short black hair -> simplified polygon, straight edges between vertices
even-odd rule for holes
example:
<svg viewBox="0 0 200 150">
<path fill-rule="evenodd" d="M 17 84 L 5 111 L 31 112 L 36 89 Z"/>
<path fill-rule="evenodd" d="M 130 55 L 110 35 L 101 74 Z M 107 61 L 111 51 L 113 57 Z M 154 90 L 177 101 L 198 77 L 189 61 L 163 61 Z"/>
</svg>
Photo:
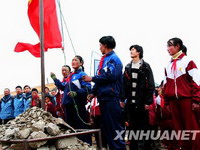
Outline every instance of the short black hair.
<svg viewBox="0 0 200 150">
<path fill-rule="evenodd" d="M 38 90 L 35 88 L 34 87 L 31 91 L 31 92 L 36 91 L 38 94 Z"/>
<path fill-rule="evenodd" d="M 71 67 L 67 65 L 63 65 L 62 67 L 64 67 L 68 68 L 71 73 Z"/>
<path fill-rule="evenodd" d="M 183 43 L 181 39 L 176 37 L 174 38 L 172 38 L 168 40 L 167 45 L 170 46 L 175 46 L 179 45 L 180 47 L 179 51 L 180 49 L 181 51 L 183 47 Z"/>
<path fill-rule="evenodd" d="M 25 85 L 24 88 L 25 89 L 27 87 L 31 89 L 29 85 Z"/>
<path fill-rule="evenodd" d="M 104 37 L 100 38 L 99 42 L 104 45 L 108 48 L 110 49 L 114 49 L 116 47 L 116 43 L 114 38 L 111 36 L 102 36 Z"/>
<path fill-rule="evenodd" d="M 51 101 L 53 97 L 49 94 L 45 94 L 45 99 L 46 97 L 50 98 Z"/>
<path fill-rule="evenodd" d="M 138 45 L 134 45 L 130 46 L 129 50 L 132 50 L 130 49 L 134 48 L 138 51 L 137 52 L 141 53 L 139 55 L 140 60 L 141 59 L 143 58 L 143 50 L 142 46 Z"/>
<path fill-rule="evenodd" d="M 47 89 L 50 91 L 51 90 L 47 87 L 44 88 Z"/>
<path fill-rule="evenodd" d="M 18 85 L 18 87 L 17 85 L 15 89 L 20 88 L 22 91 L 22 87 Z"/>
</svg>

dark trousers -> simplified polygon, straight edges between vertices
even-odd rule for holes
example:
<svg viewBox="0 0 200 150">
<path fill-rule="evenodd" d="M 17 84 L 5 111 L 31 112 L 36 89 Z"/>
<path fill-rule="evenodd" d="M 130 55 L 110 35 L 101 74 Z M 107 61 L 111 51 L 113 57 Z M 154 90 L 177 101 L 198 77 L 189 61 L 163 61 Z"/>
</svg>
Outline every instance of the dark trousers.
<svg viewBox="0 0 200 150">
<path fill-rule="evenodd" d="M 108 145 L 110 150 L 122 150 L 126 149 L 125 145 L 125 141 L 121 139 L 114 140 L 114 139 L 117 135 L 116 131 L 120 131 L 125 130 L 122 116 L 122 112 L 119 101 L 113 101 L 107 100 L 109 101 L 101 101 L 100 104 L 100 110 L 102 118 L 102 130 L 103 134 L 105 134 Z"/>
<path fill-rule="evenodd" d="M 128 117 L 127 116 L 129 123 L 129 130 L 136 132 L 139 131 L 143 130 L 145 134 L 146 131 L 152 129 L 150 128 L 149 119 L 149 115 L 148 111 L 143 108 L 145 107 L 139 107 L 134 104 L 127 104 L 126 108 L 126 112 Z M 140 150 L 138 149 L 146 150 L 150 150 L 152 149 L 151 144 L 152 143 L 151 139 L 146 140 L 144 139 L 140 141 L 137 139 L 131 139 L 130 142 L 130 146 L 129 144 L 130 150 Z"/>
<path fill-rule="evenodd" d="M 86 110 L 85 105 L 81 106 L 83 105 L 78 105 L 78 110 L 76 110 L 74 105 L 73 104 L 71 105 L 65 105 L 65 110 L 66 122 L 75 129 L 89 129 L 92 127 L 84 123 L 89 123 L 89 114 Z M 91 145 L 92 143 L 91 135 L 89 134 L 85 135 L 76 136 L 80 139 L 85 142 L 86 142 Z"/>
<path fill-rule="evenodd" d="M 180 100 L 170 100 L 169 102 L 169 106 L 172 114 L 172 118 L 174 125 L 174 127 L 176 131 L 181 130 L 200 130 L 198 122 L 199 118 L 197 119 L 195 115 L 196 115 L 194 111 L 192 111 L 192 100 L 190 99 L 184 99 Z M 196 139 L 194 140 L 185 140 L 179 141 L 179 145 L 186 150 L 200 150 L 200 133 L 198 133 Z"/>
</svg>

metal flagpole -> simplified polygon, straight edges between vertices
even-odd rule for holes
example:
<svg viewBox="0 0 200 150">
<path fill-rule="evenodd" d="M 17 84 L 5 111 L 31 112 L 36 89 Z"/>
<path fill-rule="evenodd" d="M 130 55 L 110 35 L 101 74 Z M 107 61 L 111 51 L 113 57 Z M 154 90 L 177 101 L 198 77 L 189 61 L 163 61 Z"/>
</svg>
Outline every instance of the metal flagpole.
<svg viewBox="0 0 200 150">
<path fill-rule="evenodd" d="M 44 5 L 43 0 L 40 0 L 39 3 L 39 9 L 40 7 L 39 11 L 40 17 L 39 23 L 40 21 L 40 46 L 41 62 L 41 89 L 42 101 L 41 105 L 42 103 L 42 108 L 45 109 L 45 71 L 44 56 Z"/>
</svg>

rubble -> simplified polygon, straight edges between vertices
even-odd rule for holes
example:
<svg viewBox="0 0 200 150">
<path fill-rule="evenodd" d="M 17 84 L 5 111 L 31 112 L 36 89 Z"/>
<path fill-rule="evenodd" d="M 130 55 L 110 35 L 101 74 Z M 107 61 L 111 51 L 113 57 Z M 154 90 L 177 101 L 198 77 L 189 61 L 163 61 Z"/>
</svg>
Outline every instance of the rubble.
<svg viewBox="0 0 200 150">
<path fill-rule="evenodd" d="M 31 128 L 25 128 L 27 129 L 23 129 L 18 132 L 17 138 L 22 139 L 27 139 L 29 136 L 31 132 Z"/>
<path fill-rule="evenodd" d="M 45 122 L 42 120 L 37 121 L 39 122 L 35 122 L 33 119 L 32 124 L 33 122 L 32 126 L 32 130 L 35 131 L 43 131 L 44 133 L 45 126 Z"/>
<path fill-rule="evenodd" d="M 6 129 L 5 132 L 5 138 L 10 139 L 14 138 L 14 136 L 15 136 L 18 131 L 19 133 L 19 128 L 15 128 L 13 129 Z"/>
<path fill-rule="evenodd" d="M 21 114 L 13 120 L 9 121 L 8 123 L 4 125 L 0 125 L 0 138 L 1 140 L 34 139 L 50 137 L 62 135 L 76 132 L 73 128 L 66 123 L 63 119 L 54 117 L 48 112 L 47 112 L 40 108 L 36 107 L 32 107 L 25 112 Z M 87 143 L 85 143 L 78 139 L 74 136 L 65 138 L 46 141 L 29 142 L 28 144 L 30 148 L 37 150 L 62 150 L 66 149 L 67 150 L 72 149 L 77 150 L 81 149 L 82 150 L 95 150 L 95 148 L 91 148 Z M 22 149 L 23 145 L 22 143 L 8 145 L 8 144 L 2 142 L 2 147 L 8 147 L 8 149 L 13 149 L 15 150 Z"/>
<path fill-rule="evenodd" d="M 46 128 L 48 133 L 50 133 L 48 134 L 54 136 L 59 134 L 60 131 L 58 126 L 52 123 L 48 123 Z"/>
<path fill-rule="evenodd" d="M 76 145 L 77 141 L 77 138 L 71 137 L 67 138 L 59 139 L 56 141 L 56 146 L 58 149 L 62 149 L 67 148 L 73 145 Z"/>
</svg>

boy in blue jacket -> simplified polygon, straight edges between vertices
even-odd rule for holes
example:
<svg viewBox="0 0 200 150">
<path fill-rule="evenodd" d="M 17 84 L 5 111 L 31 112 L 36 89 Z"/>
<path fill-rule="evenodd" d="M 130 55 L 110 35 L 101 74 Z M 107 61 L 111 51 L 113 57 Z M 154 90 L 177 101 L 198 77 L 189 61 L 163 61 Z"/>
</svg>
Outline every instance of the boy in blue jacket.
<svg viewBox="0 0 200 150">
<path fill-rule="evenodd" d="M 28 110 L 31 106 L 31 101 L 32 97 L 31 93 L 31 89 L 29 85 L 25 85 L 24 88 L 24 111 Z"/>
<path fill-rule="evenodd" d="M 0 109 L 0 117 L 1 121 L 0 124 L 5 124 L 10 120 L 14 118 L 14 111 L 13 102 L 13 98 L 10 94 L 10 89 L 6 88 L 5 88 L 4 92 L 4 96 L 1 100 Z"/>
<path fill-rule="evenodd" d="M 22 91 L 22 87 L 20 86 L 18 86 L 15 88 L 16 90 L 17 95 L 14 97 L 14 117 L 16 117 L 20 114 L 24 112 L 24 97 Z"/>
</svg>

